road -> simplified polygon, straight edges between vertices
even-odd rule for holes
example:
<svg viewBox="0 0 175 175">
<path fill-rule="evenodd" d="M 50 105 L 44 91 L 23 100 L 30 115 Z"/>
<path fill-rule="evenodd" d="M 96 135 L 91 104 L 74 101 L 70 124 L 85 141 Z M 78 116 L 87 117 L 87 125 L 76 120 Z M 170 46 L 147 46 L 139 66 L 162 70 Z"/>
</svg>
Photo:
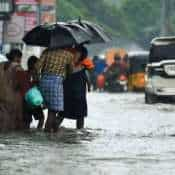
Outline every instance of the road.
<svg viewBox="0 0 175 175">
<path fill-rule="evenodd" d="M 42 132 L 31 131 L 30 133 L 22 133 L 0 134 L 0 175 L 75 175 L 79 174 L 86 175 L 170 175 L 175 174 L 175 106 L 172 104 L 164 104 L 148 105 L 144 104 L 144 95 L 131 93 L 121 94 L 93 93 L 88 94 L 89 111 L 89 115 L 86 121 L 86 129 L 79 131 L 74 130 L 75 125 L 75 121 L 65 120 L 58 134 L 52 135 L 48 135 Z"/>
</svg>

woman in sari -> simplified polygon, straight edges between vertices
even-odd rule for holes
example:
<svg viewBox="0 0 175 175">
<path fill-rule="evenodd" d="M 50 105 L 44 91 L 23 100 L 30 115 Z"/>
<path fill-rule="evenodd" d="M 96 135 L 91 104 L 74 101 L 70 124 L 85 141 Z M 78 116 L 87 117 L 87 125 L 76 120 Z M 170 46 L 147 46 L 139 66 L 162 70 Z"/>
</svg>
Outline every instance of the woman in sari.
<svg viewBox="0 0 175 175">
<path fill-rule="evenodd" d="M 1 84 L 0 91 L 0 131 L 4 131 L 19 130 L 24 128 L 23 124 L 22 105 L 22 99 L 20 93 L 19 87 L 18 86 L 18 82 L 17 73 L 22 70 L 21 64 L 22 54 L 20 50 L 16 49 L 12 49 L 9 54 L 7 54 L 8 61 L 0 63 L 0 80 Z"/>
<path fill-rule="evenodd" d="M 84 120 L 87 115 L 87 97 L 86 99 L 87 87 L 89 92 L 90 90 L 90 83 L 89 78 L 87 74 L 87 70 L 91 69 L 94 67 L 92 62 L 90 59 L 86 59 L 88 54 L 87 50 L 84 46 L 80 45 L 75 48 L 76 52 L 74 59 L 74 62 L 73 73 L 69 76 L 67 78 L 64 82 L 64 112 L 60 113 L 60 115 L 58 119 L 58 125 L 60 125 L 64 118 L 68 118 L 71 119 L 76 120 L 76 129 L 80 129 L 84 128 Z"/>
</svg>

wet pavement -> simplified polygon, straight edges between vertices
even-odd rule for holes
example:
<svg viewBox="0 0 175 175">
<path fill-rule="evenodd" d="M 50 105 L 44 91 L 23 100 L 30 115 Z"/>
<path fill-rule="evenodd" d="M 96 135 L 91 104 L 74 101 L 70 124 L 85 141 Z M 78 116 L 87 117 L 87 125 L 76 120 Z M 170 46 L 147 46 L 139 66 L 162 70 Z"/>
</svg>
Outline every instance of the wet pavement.
<svg viewBox="0 0 175 175">
<path fill-rule="evenodd" d="M 63 126 L 58 134 L 50 135 L 40 132 L 32 131 L 28 133 L 12 133 L 0 135 L 0 175 L 76 175 L 78 174 L 87 175 L 170 175 L 175 174 L 175 105 L 171 104 L 164 104 L 148 105 L 144 104 L 144 95 L 131 93 L 125 94 L 92 93 L 88 95 L 89 109 L 89 116 L 86 122 L 86 129 L 80 131 L 74 130 L 75 122 L 68 120 L 64 121 Z"/>
</svg>

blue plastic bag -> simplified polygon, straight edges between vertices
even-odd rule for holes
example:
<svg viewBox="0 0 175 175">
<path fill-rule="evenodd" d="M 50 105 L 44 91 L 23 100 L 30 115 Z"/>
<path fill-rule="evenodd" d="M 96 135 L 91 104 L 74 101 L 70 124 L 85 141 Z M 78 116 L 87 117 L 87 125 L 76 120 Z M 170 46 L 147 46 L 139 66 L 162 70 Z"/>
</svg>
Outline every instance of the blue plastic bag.
<svg viewBox="0 0 175 175">
<path fill-rule="evenodd" d="M 27 103 L 30 107 L 37 107 L 42 105 L 44 101 L 41 93 L 37 87 L 35 85 L 34 87 L 28 90 L 25 95 L 25 99 Z"/>
</svg>

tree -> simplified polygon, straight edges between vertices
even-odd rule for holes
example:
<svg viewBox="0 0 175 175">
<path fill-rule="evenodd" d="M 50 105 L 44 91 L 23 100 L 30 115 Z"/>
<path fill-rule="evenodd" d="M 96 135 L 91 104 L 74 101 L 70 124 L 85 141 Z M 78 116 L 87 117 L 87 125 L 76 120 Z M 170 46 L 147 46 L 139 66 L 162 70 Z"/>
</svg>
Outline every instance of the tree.
<svg viewBox="0 0 175 175">
<path fill-rule="evenodd" d="M 147 0 L 125 0 L 125 1 L 122 6 L 121 9 L 123 12 L 123 19 L 125 22 L 125 28 L 127 29 L 127 33 L 129 38 L 134 40 L 142 44 L 143 45 L 148 45 L 149 41 L 154 37 L 160 34 L 160 0 L 149 1 Z"/>
<path fill-rule="evenodd" d="M 58 19 L 65 20 L 78 18 L 80 15 L 84 19 L 90 20 L 102 25 L 105 29 L 115 36 L 121 37 L 135 41 L 139 43 L 143 46 L 148 46 L 151 39 L 155 37 L 160 35 L 161 24 L 161 20 L 160 16 L 161 12 L 161 0 L 120 0 L 120 6 L 118 6 L 118 2 L 115 0 L 113 4 L 111 1 L 105 0 L 93 0 L 93 4 L 91 0 L 59 0 L 58 9 L 58 14 L 57 12 Z M 175 14 L 171 19 L 171 24 L 175 24 Z M 116 1 L 116 6 L 114 5 Z"/>
</svg>

